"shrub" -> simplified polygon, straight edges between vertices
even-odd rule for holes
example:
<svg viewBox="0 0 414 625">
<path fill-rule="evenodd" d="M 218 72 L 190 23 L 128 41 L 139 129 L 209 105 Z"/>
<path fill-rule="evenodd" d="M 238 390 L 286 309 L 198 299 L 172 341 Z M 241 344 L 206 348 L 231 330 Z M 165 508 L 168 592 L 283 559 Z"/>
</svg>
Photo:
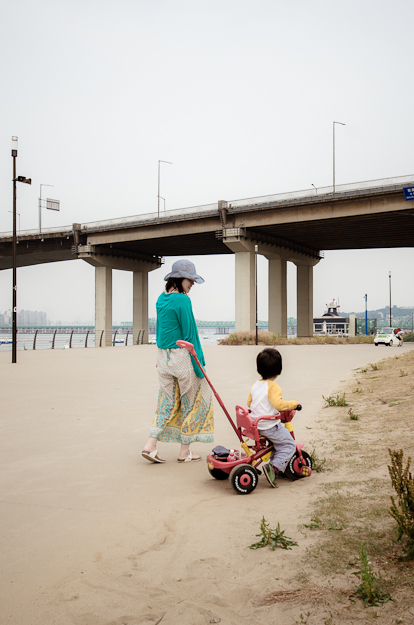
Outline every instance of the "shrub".
<svg viewBox="0 0 414 625">
<path fill-rule="evenodd" d="M 403 450 L 396 451 L 388 450 L 391 458 L 391 464 L 388 468 L 392 484 L 398 496 L 397 503 L 392 495 L 391 498 L 392 506 L 388 511 L 398 524 L 398 535 L 397 540 L 400 541 L 404 535 L 408 538 L 407 550 L 402 559 L 409 559 L 414 557 L 414 480 L 410 471 L 411 457 L 409 457 L 405 468 L 403 468 Z"/>
</svg>

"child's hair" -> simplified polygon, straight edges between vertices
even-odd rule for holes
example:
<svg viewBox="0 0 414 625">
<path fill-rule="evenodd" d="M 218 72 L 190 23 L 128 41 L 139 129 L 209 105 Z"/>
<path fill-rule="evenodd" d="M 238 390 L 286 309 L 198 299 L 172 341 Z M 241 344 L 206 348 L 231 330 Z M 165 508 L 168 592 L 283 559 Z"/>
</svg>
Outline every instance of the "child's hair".
<svg viewBox="0 0 414 625">
<path fill-rule="evenodd" d="M 167 293 L 170 289 L 174 288 L 180 293 L 185 294 L 185 292 L 182 286 L 182 281 L 183 283 L 184 278 L 178 278 L 172 277 L 171 279 L 170 277 L 166 283 L 165 289 Z"/>
<path fill-rule="evenodd" d="M 257 370 L 264 380 L 274 377 L 281 374 L 282 368 L 282 359 L 281 355 L 279 351 L 273 348 L 266 348 L 260 352 L 257 357 Z"/>
</svg>

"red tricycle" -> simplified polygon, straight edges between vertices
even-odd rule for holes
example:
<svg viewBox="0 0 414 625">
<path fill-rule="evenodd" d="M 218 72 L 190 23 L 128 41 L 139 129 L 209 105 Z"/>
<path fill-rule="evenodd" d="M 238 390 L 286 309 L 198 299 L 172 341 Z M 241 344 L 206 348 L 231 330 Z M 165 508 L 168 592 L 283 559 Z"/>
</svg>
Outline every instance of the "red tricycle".
<svg viewBox="0 0 414 625">
<path fill-rule="evenodd" d="M 265 437 L 260 435 L 255 424 L 249 414 L 249 410 L 241 405 L 236 405 L 236 427 L 221 399 L 215 390 L 198 359 L 193 345 L 186 341 L 178 340 L 177 345 L 188 350 L 203 373 L 215 396 L 238 437 L 240 444 L 240 450 L 234 450 L 234 458 L 229 458 L 229 450 L 223 449 L 207 455 L 208 469 L 213 478 L 220 480 L 229 479 L 235 491 L 239 494 L 249 494 L 255 489 L 258 483 L 258 478 L 261 473 L 258 467 L 262 462 L 267 461 L 273 448 L 272 444 Z M 303 449 L 304 444 L 296 441 L 296 449 L 285 470 L 284 475 L 293 480 L 311 476 L 312 462 L 310 455 Z M 296 410 L 282 412 L 277 416 L 271 415 L 259 417 L 260 419 L 273 420 L 280 419 L 295 439 L 291 422 Z M 244 439 L 249 439 L 249 445 Z M 297 410 L 302 409 L 299 405 Z"/>
</svg>

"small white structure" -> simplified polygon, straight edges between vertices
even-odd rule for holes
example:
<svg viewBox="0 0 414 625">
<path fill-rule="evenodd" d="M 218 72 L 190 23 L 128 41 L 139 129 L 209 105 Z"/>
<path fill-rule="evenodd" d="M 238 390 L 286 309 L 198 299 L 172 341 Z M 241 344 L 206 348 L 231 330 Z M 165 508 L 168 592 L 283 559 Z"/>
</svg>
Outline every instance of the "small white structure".
<svg viewBox="0 0 414 625">
<path fill-rule="evenodd" d="M 327 310 L 322 317 L 313 318 L 314 334 L 321 335 L 349 335 L 349 317 L 341 317 L 339 313 L 340 303 L 333 298 L 327 306 Z"/>
</svg>

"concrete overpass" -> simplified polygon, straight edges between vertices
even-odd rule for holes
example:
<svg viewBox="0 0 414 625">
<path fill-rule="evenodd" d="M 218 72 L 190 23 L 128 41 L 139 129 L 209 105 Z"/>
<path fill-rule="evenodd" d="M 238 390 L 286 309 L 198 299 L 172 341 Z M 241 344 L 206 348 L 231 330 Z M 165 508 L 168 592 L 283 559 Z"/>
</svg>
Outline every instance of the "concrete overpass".
<svg viewBox="0 0 414 625">
<path fill-rule="evenodd" d="M 22 266 L 80 258 L 96 267 L 96 330 L 104 329 L 109 338 L 112 325 L 112 268 L 133 271 L 133 322 L 134 332 L 141 328 L 148 329 L 148 272 L 160 266 L 163 257 L 211 254 L 234 254 L 236 274 L 236 330 L 253 330 L 255 325 L 254 276 L 254 247 L 269 260 L 269 330 L 284 335 L 287 327 L 286 264 L 292 261 L 297 267 L 297 306 L 298 336 L 312 335 L 313 297 L 313 268 L 323 256 L 322 250 L 412 247 L 414 243 L 414 202 L 405 200 L 403 187 L 414 185 L 413 176 L 364 182 L 331 187 L 232 201 L 219 201 L 209 205 L 173 210 L 159 214 L 153 213 L 84 224 L 77 223 L 57 230 L 19 232 L 17 266 Z M 12 264 L 12 233 L 4 233 L 0 238 L 0 269 L 10 268 Z"/>
</svg>

